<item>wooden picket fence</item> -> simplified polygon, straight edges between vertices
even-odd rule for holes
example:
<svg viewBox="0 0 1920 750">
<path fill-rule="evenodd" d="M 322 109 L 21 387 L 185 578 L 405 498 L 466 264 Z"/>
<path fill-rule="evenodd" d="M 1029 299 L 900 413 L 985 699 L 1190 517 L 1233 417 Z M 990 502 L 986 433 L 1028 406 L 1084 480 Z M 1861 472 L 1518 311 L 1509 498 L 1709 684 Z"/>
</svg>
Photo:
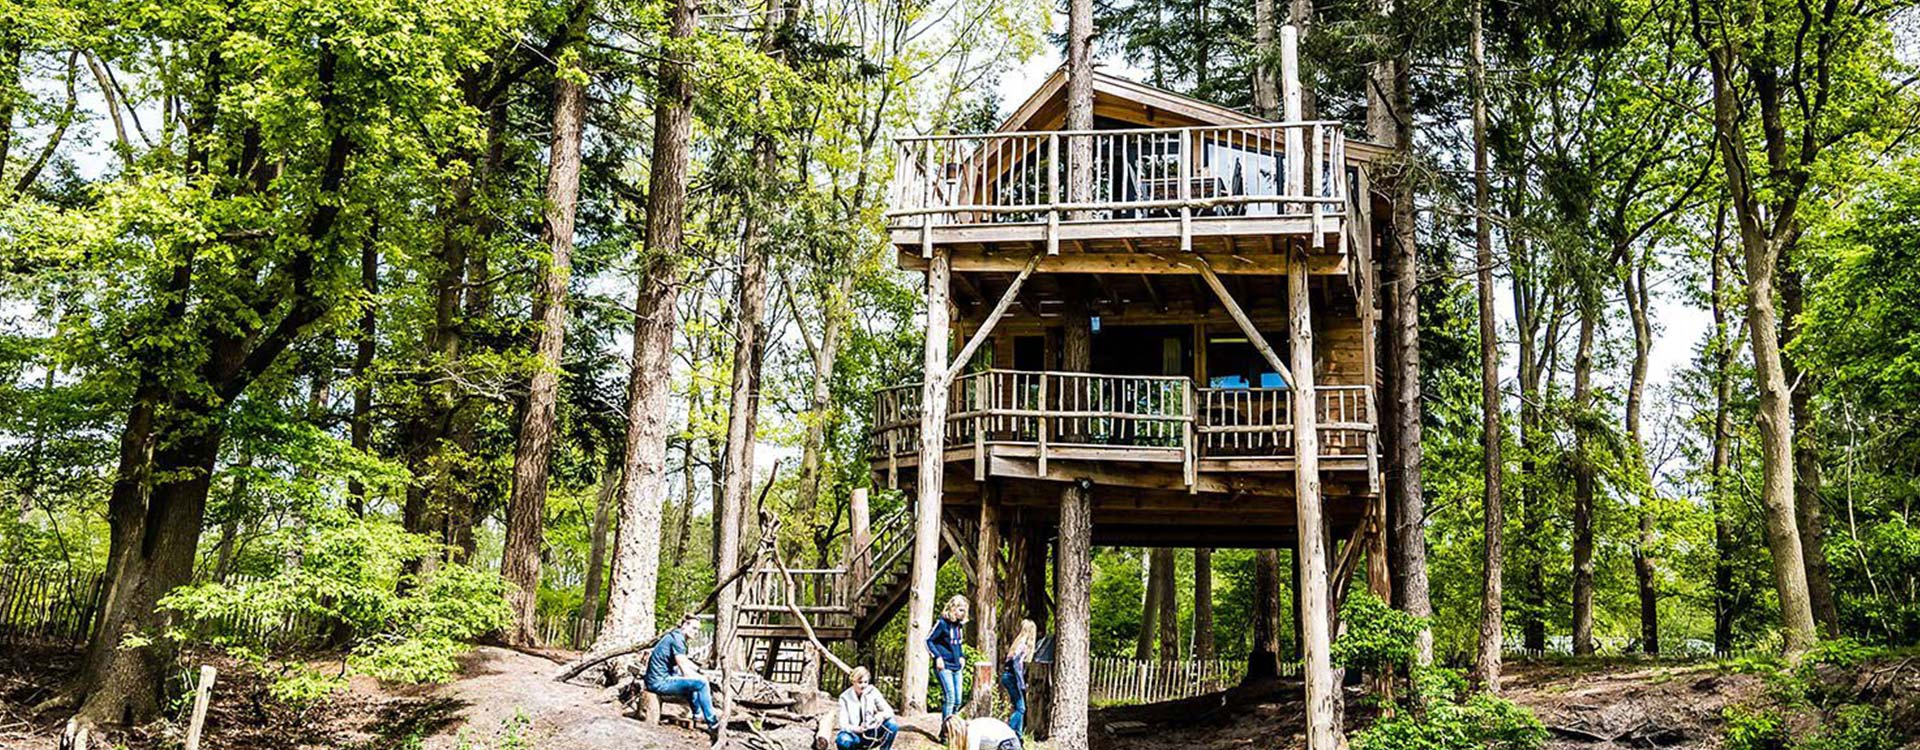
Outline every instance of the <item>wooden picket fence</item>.
<svg viewBox="0 0 1920 750">
<path fill-rule="evenodd" d="M 1115 704 L 1151 703 L 1188 698 L 1224 690 L 1239 683 L 1246 672 L 1246 661 L 1223 659 L 1144 660 L 1110 657 L 1095 657 L 1091 666 L 1091 699 L 1097 702 Z M 1282 664 L 1282 675 L 1297 675 L 1298 665 Z"/>
<path fill-rule="evenodd" d="M 600 622 L 583 619 L 576 614 L 565 615 L 541 615 L 538 621 L 538 630 L 542 643 L 550 648 L 578 651 L 585 651 L 593 644 L 598 635 Z"/>
<path fill-rule="evenodd" d="M 91 633 L 105 593 L 104 576 L 99 573 L 74 574 L 60 570 L 22 566 L 8 566 L 0 574 L 0 639 L 10 642 L 33 640 L 78 643 L 86 641 Z"/>
</svg>

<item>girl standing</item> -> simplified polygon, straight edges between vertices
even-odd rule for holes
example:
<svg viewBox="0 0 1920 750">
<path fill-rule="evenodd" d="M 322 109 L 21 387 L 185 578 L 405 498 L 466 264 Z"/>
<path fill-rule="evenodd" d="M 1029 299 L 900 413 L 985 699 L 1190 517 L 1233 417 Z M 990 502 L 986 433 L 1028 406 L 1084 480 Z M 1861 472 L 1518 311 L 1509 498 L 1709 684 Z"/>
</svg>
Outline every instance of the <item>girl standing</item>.
<svg viewBox="0 0 1920 750">
<path fill-rule="evenodd" d="M 964 625 L 969 618 L 969 606 L 966 597 L 956 595 L 948 600 L 940 617 L 936 619 L 926 643 L 934 659 L 935 671 L 942 690 L 942 707 L 943 733 L 946 719 L 956 714 L 962 702 L 962 670 L 966 667 L 964 651 Z"/>
<path fill-rule="evenodd" d="M 1007 691 L 1011 712 L 1007 723 L 1016 734 L 1023 731 L 1028 687 L 1026 665 L 1032 659 L 1037 637 L 1037 625 L 1031 620 L 1022 620 L 1016 637 L 1009 647 L 1000 678 L 1001 685 Z"/>
</svg>

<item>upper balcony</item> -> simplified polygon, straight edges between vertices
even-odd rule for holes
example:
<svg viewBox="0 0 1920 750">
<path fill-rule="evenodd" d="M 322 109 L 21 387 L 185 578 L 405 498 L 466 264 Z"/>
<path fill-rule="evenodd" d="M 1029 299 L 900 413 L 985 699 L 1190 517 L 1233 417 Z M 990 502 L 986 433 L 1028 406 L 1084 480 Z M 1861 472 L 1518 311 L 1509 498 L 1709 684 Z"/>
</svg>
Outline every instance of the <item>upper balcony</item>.
<svg viewBox="0 0 1920 750">
<path fill-rule="evenodd" d="M 979 246 L 992 249 L 1044 248 L 1052 255 L 1062 247 L 1125 252 L 1271 250 L 1276 237 L 1305 238 L 1312 247 L 1341 251 L 1347 222 L 1353 212 L 1346 142 L 1338 122 L 1315 121 L 1086 130 L 1005 131 L 991 134 L 918 136 L 898 138 L 887 218 L 894 244 L 929 254 L 934 245 Z"/>
</svg>

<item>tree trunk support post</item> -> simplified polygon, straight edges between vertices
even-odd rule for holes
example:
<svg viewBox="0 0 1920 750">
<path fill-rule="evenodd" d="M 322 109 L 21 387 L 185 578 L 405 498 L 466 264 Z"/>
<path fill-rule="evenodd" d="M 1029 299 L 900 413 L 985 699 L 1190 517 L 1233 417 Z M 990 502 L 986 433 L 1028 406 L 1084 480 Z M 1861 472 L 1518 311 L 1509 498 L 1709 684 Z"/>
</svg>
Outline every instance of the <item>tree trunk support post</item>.
<svg viewBox="0 0 1920 750">
<path fill-rule="evenodd" d="M 850 523 L 847 586 L 847 600 L 850 605 L 857 606 L 861 587 L 871 573 L 871 547 L 872 543 L 871 518 L 868 488 L 861 487 L 852 489 L 849 502 Z"/>
<path fill-rule="evenodd" d="M 915 532 L 911 569 L 908 629 L 902 674 L 902 711 L 910 715 L 926 711 L 930 655 L 921 645 L 930 634 L 935 608 L 944 476 L 944 427 L 946 423 L 948 384 L 943 375 L 947 366 L 949 322 L 948 301 L 950 258 L 945 248 L 936 248 L 929 262 L 926 280 L 927 329 L 924 346 L 924 374 L 920 421 L 920 446 L 916 485 Z"/>
<path fill-rule="evenodd" d="M 1312 318 L 1304 247 L 1295 247 L 1287 278 L 1292 369 L 1290 381 L 1294 420 L 1296 526 L 1302 579 L 1299 595 L 1301 609 L 1302 673 L 1306 703 L 1306 745 L 1308 750 L 1335 750 L 1340 744 L 1334 701 L 1339 699 L 1332 675 L 1328 566 L 1323 521 L 1318 460 L 1317 408 L 1314 384 Z M 1285 119 L 1291 122 L 1300 120 L 1301 92 L 1298 75 L 1298 29 L 1290 24 L 1281 29 Z M 1299 158 L 1290 158 L 1288 193 L 1298 195 L 1306 174 Z M 1301 153 L 1292 149 L 1299 136 L 1290 133 L 1289 157 Z"/>
<path fill-rule="evenodd" d="M 978 527 L 978 537 L 972 562 L 975 570 L 972 615 L 976 630 L 975 641 L 981 663 L 987 666 L 988 681 L 975 683 L 969 711 L 970 715 L 987 715 L 991 712 L 993 699 L 997 692 L 991 678 L 999 662 L 998 610 L 1002 605 L 997 576 L 1000 545 L 1000 507 L 998 486 L 989 480 L 980 484 Z"/>
</svg>

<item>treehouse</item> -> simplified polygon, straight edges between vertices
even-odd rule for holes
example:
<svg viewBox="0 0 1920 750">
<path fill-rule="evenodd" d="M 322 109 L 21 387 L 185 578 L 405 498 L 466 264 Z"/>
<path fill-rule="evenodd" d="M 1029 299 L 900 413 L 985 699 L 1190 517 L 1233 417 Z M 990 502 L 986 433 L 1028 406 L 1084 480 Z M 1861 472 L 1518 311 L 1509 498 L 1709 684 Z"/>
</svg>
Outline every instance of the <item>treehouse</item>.
<svg viewBox="0 0 1920 750">
<path fill-rule="evenodd" d="M 1294 524 L 1294 389 L 1309 380 L 1291 374 L 1289 275 L 1304 275 L 1311 323 L 1313 416 L 1327 517 L 1336 529 L 1356 526 L 1379 491 L 1374 345 L 1375 218 L 1388 212 L 1367 198 L 1365 163 L 1381 149 L 1347 141 L 1338 122 L 1275 122 L 1100 73 L 1093 80 L 1094 131 L 1065 131 L 1065 70 L 1052 75 L 995 133 L 900 138 L 888 222 L 901 268 L 926 271 L 943 255 L 945 288 L 929 291 L 964 346 L 952 365 L 938 453 L 929 453 L 921 434 L 925 382 L 906 383 L 875 394 L 871 444 L 876 485 L 910 488 L 925 460 L 942 463 L 943 509 L 965 515 L 991 483 L 1004 505 L 1045 511 L 1059 501 L 1058 483 L 1087 479 L 1097 485 L 1092 533 L 1097 544 L 1208 547 L 1274 547 Z M 1088 326 L 1090 352 L 1084 367 L 1065 367 L 1068 326 Z M 1077 173 L 1092 188 L 1079 198 L 1062 198 Z"/>
<path fill-rule="evenodd" d="M 1074 634 L 1066 605 L 1089 596 L 1086 584 L 1064 566 L 1091 546 L 1294 548 L 1307 577 L 1333 598 L 1301 603 L 1302 615 L 1324 622 L 1368 549 L 1368 585 L 1384 589 L 1384 529 L 1376 394 L 1377 264 L 1391 207 L 1368 189 L 1368 165 L 1386 150 L 1348 139 L 1340 122 L 1300 120 L 1276 122 L 1098 72 L 1092 74 L 1092 129 L 1067 130 L 1069 73 L 1064 68 L 1050 77 L 992 133 L 899 137 L 886 221 L 900 268 L 925 273 L 928 316 L 924 370 L 917 379 L 874 393 L 870 441 L 874 485 L 908 492 L 910 511 L 877 521 L 868 518 L 864 493 L 856 498 L 848 567 L 770 579 L 751 595 L 741 632 L 776 641 L 797 639 L 795 598 L 825 602 L 808 613 L 821 637 L 866 640 L 911 601 L 904 702 L 909 710 L 925 706 L 925 657 L 917 646 L 934 616 L 934 572 L 950 555 L 961 554 L 981 617 L 972 640 L 993 654 L 996 631 L 1027 615 L 1045 623 L 1052 598 L 1062 645 Z M 1298 112 L 1298 86 L 1288 92 L 1289 111 Z M 759 649 L 771 671 L 774 649 Z"/>
</svg>

